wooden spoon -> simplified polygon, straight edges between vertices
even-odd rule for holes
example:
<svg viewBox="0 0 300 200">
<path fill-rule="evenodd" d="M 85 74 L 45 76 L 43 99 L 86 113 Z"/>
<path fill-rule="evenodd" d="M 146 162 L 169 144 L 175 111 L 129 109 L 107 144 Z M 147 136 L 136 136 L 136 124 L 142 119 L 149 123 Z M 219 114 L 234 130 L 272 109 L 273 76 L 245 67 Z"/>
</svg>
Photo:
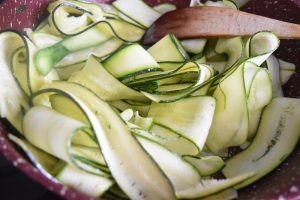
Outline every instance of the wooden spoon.
<svg viewBox="0 0 300 200">
<path fill-rule="evenodd" d="M 200 6 L 202 7 L 190 7 L 169 12 L 160 17 L 145 33 L 142 39 L 142 44 L 150 44 L 154 43 L 169 33 L 173 33 L 180 39 L 204 38 L 223 37 L 244 36 L 248 36 L 260 31 L 266 30 L 271 31 L 278 35 L 282 39 L 300 39 L 300 25 L 290 23 L 264 17 L 248 13 L 226 8 L 212 7 Z"/>
</svg>

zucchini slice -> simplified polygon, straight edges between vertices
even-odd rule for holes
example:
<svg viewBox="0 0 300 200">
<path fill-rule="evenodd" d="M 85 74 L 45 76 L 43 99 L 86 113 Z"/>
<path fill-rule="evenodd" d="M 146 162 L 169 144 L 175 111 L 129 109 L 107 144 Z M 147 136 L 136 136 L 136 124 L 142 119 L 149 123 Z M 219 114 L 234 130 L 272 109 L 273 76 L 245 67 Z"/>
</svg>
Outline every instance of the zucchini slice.
<svg viewBox="0 0 300 200">
<path fill-rule="evenodd" d="M 139 111 L 135 111 L 135 112 L 131 109 L 127 109 L 120 114 L 121 118 L 125 121 L 130 128 L 140 128 L 143 130 L 149 131 L 153 124 L 153 119 L 148 117 L 141 117 L 138 112 Z"/>
<path fill-rule="evenodd" d="M 282 85 L 286 84 L 295 73 L 295 71 L 289 70 L 281 70 L 280 73 L 280 80 Z"/>
<path fill-rule="evenodd" d="M 140 128 L 130 129 L 133 134 L 148 138 L 162 145 L 173 152 L 178 154 L 181 155 L 198 155 L 200 152 L 199 147 L 192 141 L 182 135 L 176 133 L 168 128 L 157 124 L 153 124 L 149 132 L 139 129 Z"/>
<path fill-rule="evenodd" d="M 227 61 L 227 56 L 223 54 L 220 54 L 216 52 L 216 47 L 218 40 L 219 39 L 211 38 L 213 39 L 209 39 L 208 38 L 207 43 L 204 50 L 204 54 L 207 60 L 210 61 Z M 225 40 L 226 42 L 226 39 Z"/>
<path fill-rule="evenodd" d="M 28 36 L 36 47 L 40 49 L 46 48 L 55 44 L 61 41 L 63 39 L 61 38 L 48 33 L 34 32 L 27 31 L 27 34 Z"/>
<path fill-rule="evenodd" d="M 83 62 L 87 60 L 89 56 L 93 55 L 97 57 L 98 58 L 103 58 L 110 55 L 111 54 L 116 51 L 123 45 L 123 41 L 119 39 L 112 37 L 113 38 L 109 39 L 103 43 L 95 47 L 92 47 L 85 49 L 72 53 L 69 54 L 56 64 L 55 67 L 57 69 L 61 68 L 68 67 L 71 65 L 77 64 Z"/>
<path fill-rule="evenodd" d="M 37 47 L 26 37 L 20 34 L 19 35 L 19 36 L 23 41 L 24 48 L 19 49 L 15 51 L 14 55 L 12 57 L 12 65 L 13 73 L 18 75 L 16 77 L 24 91 L 27 95 L 30 95 L 41 88 L 43 84 L 45 84 L 54 80 L 58 80 L 59 79 L 57 74 L 55 70 L 50 70 L 48 76 L 41 76 L 38 72 L 36 63 L 34 62 L 36 54 L 38 51 Z"/>
<path fill-rule="evenodd" d="M 66 165 L 57 175 L 56 178 L 62 183 L 68 186 L 72 187 L 85 194 L 90 195 L 94 197 L 97 197 L 101 195 L 105 192 L 113 185 L 113 181 L 109 179 L 99 176 L 93 175 L 78 169 L 70 165 Z"/>
<path fill-rule="evenodd" d="M 150 71 L 154 71 L 161 70 L 159 65 L 158 64 L 152 57 L 143 47 L 138 44 L 133 44 L 124 47 L 113 54 L 104 61 L 102 63 L 105 68 L 113 75 L 117 78 L 121 78 L 134 76 L 143 72 L 144 71 L 148 72 Z"/>
<path fill-rule="evenodd" d="M 292 63 L 285 61 L 281 59 L 278 59 L 280 66 L 280 70 L 288 70 L 295 71 L 296 69 L 296 65 Z"/>
<path fill-rule="evenodd" d="M 238 192 L 234 189 L 230 188 L 228 189 L 227 189 L 218 193 L 210 195 L 210 196 L 202 198 L 201 200 L 229 200 L 238 199 Z"/>
<path fill-rule="evenodd" d="M 166 3 L 151 7 L 142 0 L 114 0 L 111 5 L 85 2 L 80 0 L 57 0 L 48 7 L 50 16 L 41 23 L 36 30 L 26 29 L 28 38 L 16 32 L 8 31 L 0 32 L 0 73 L 4 76 L 0 81 L 0 117 L 5 117 L 25 136 L 20 138 L 9 134 L 9 138 L 22 148 L 37 168 L 46 176 L 94 197 L 100 196 L 119 199 L 171 200 L 180 199 L 228 199 L 237 197 L 237 189 L 245 187 L 268 173 L 280 164 L 292 151 L 300 137 L 300 126 L 297 120 L 300 116 L 300 100 L 280 97 L 283 93 L 281 87 L 295 71 L 295 65 L 281 60 L 271 55 L 279 47 L 279 39 L 271 32 L 261 31 L 248 38 L 237 37 L 209 39 L 205 38 L 189 39 L 180 41 L 171 33 L 149 48 L 138 43 L 147 28 L 164 13 L 177 9 L 175 5 Z M 190 6 L 215 6 L 236 9 L 246 0 L 209 1 L 191 0 Z M 238 146 L 245 150 L 223 162 L 222 156 L 228 156 L 228 149 L 232 146 Z M 228 179 L 218 180 L 212 178 L 217 172 L 222 172 Z"/>
<path fill-rule="evenodd" d="M 204 157 L 192 156 L 188 156 L 186 155 L 182 158 L 191 164 L 197 169 L 201 176 L 209 176 L 214 174 L 219 171 L 224 167 L 225 163 L 220 156 L 208 156 Z"/>
<path fill-rule="evenodd" d="M 247 139 L 248 133 L 248 114 L 244 82 L 244 67 L 248 65 L 254 65 L 251 63 L 247 63 L 240 66 L 231 74 L 222 81 L 218 86 L 213 95 L 216 99 L 216 109 L 211 129 L 206 143 L 208 147 L 212 152 L 220 154 L 225 153 L 227 147 L 235 145 L 240 145 L 244 143 Z"/>
<path fill-rule="evenodd" d="M 64 163 L 56 158 L 37 148 L 26 141 L 16 137 L 10 134 L 9 138 L 23 149 L 23 150 L 38 169 L 48 178 L 55 182 L 60 182 L 68 186 L 70 186 L 86 194 L 91 195 L 96 197 L 99 196 L 112 186 L 113 182 L 112 180 L 99 176 L 93 175 L 78 169 L 70 165 Z"/>
<path fill-rule="evenodd" d="M 142 92 L 143 94 L 153 101 L 157 103 L 167 103 L 174 102 L 189 96 L 198 91 L 202 89 L 213 81 L 217 78 L 214 74 L 215 73 L 213 69 L 209 66 L 203 64 L 199 64 L 195 62 L 190 62 L 185 64 L 179 68 L 170 73 L 167 72 L 166 74 L 158 78 L 161 79 L 178 76 L 183 76 L 183 81 L 188 80 L 192 80 L 193 85 L 187 85 L 187 87 L 180 90 L 178 90 L 167 92 L 162 92 L 152 91 Z M 189 78 L 185 79 L 185 77 L 186 76 Z M 154 77 L 149 77 L 149 79 L 153 78 Z"/>
<path fill-rule="evenodd" d="M 147 50 L 151 55 L 157 62 L 184 62 L 189 59 L 189 57 L 187 53 L 183 47 L 178 39 L 172 34 L 168 34 L 152 46 Z"/>
<path fill-rule="evenodd" d="M 104 4 L 99 4 L 81 1 L 74 0 L 70 0 L 66 1 L 55 1 L 48 6 L 49 13 L 50 11 L 49 22 L 52 29 L 57 32 L 64 35 L 72 35 L 77 34 L 87 28 L 92 24 L 97 22 L 102 21 L 108 18 L 117 18 L 115 11 L 108 5 L 104 6 Z M 68 26 L 65 25 L 68 24 Z"/>
<path fill-rule="evenodd" d="M 282 85 L 286 84 L 291 77 L 292 75 L 296 73 L 296 68 L 295 64 L 287 62 L 281 59 L 278 59 L 280 66 L 280 77 L 281 83 Z"/>
<path fill-rule="evenodd" d="M 70 53 L 74 52 L 98 45 L 103 43 L 110 39 L 111 39 L 112 35 L 102 30 L 99 27 L 95 26 L 82 33 L 72 37 L 69 37 L 54 45 L 43 49 L 37 52 L 35 59 L 36 66 L 40 74 L 47 75 L 52 68 L 60 61 L 66 56 Z"/>
<path fill-rule="evenodd" d="M 258 69 L 254 76 L 253 80 L 252 80 L 248 95 L 247 96 L 247 101 L 249 120 L 249 129 L 248 138 L 252 139 L 255 134 L 256 134 L 260 119 L 263 108 L 268 105 L 271 101 L 273 97 L 272 81 L 270 75 L 266 69 L 260 68 L 256 68 Z M 248 72 L 244 72 L 244 76 L 246 76 Z"/>
<path fill-rule="evenodd" d="M 169 103 L 152 103 L 149 111 L 148 116 L 153 118 L 156 123 L 168 127 L 172 130 L 188 138 L 194 142 L 198 146 L 200 150 L 203 148 L 211 126 L 215 109 L 215 99 L 211 97 L 204 97 L 201 96 L 197 97 L 191 97 L 180 100 L 175 102 Z"/>
<path fill-rule="evenodd" d="M 179 192 L 194 186 L 200 182 L 201 178 L 197 171 L 193 166 L 186 162 L 178 155 L 166 149 L 166 148 L 159 144 L 146 138 L 138 136 L 137 139 L 149 154 L 158 164 L 164 172 L 171 182 L 174 187 L 175 192 Z"/>
<path fill-rule="evenodd" d="M 277 97 L 282 97 L 284 96 L 283 93 L 281 80 L 280 73 L 280 65 L 279 61 L 275 56 L 271 55 L 266 61 L 266 65 L 271 76 L 273 86 L 274 94 Z"/>
<path fill-rule="evenodd" d="M 13 74 L 13 70 L 11 66 L 11 60 L 17 49 L 21 48 L 26 44 L 26 40 L 19 33 L 12 31 L 4 31 L 0 33 L 0 40 L 1 44 L 0 49 L 0 72 L 1 76 L 0 83 L 1 88 L 0 89 L 0 117 L 7 118 L 10 123 L 20 132 L 22 133 L 22 122 L 24 115 L 23 110 L 29 109 L 28 100 L 26 94 L 22 90 L 18 82 L 15 78 Z"/>
<path fill-rule="evenodd" d="M 256 173 L 255 177 L 250 178 L 244 182 L 235 186 L 235 188 L 242 188 L 252 183 L 273 170 L 282 162 L 283 162 L 292 151 L 298 142 L 300 134 L 300 126 L 299 122 L 300 114 L 300 100 L 290 98 L 278 97 L 273 99 L 271 103 L 264 110 L 256 136 L 250 146 L 240 153 L 228 160 L 225 167 L 221 172 L 228 178 L 232 177 L 252 171 Z"/>
<path fill-rule="evenodd" d="M 49 96 L 49 100 L 50 102 L 51 108 L 60 113 L 67 116 L 77 120 L 83 123 L 88 126 L 90 126 L 90 122 L 89 121 L 84 114 L 80 108 L 78 108 L 77 104 L 72 101 L 67 97 L 63 95 L 59 94 L 53 94 Z M 37 96 L 34 100 L 38 98 Z"/>
<path fill-rule="evenodd" d="M 30 109 L 25 115 L 23 128 L 24 130 L 24 136 L 34 145 L 42 149 L 48 153 L 57 157 L 69 163 L 73 163 L 72 162 L 69 155 L 69 151 L 68 147 L 72 144 L 70 140 L 73 134 L 80 131 L 85 125 L 77 121 L 59 114 L 49 108 L 41 106 L 37 106 Z"/>
<path fill-rule="evenodd" d="M 101 148 L 102 153 L 107 164 L 114 178 L 119 185 L 128 196 L 133 199 L 175 199 L 174 191 L 167 178 L 157 165 L 142 148 L 134 137 L 129 131 L 122 120 L 114 110 L 106 103 L 101 100 L 94 94 L 82 86 L 73 83 L 59 82 L 54 82 L 38 92 L 35 96 L 45 93 L 58 92 L 63 94 L 68 97 L 78 105 L 84 112 L 91 124 Z M 136 165 L 134 160 L 139 159 L 139 165 Z M 155 180 L 151 179 L 148 177 L 155 177 Z"/>
<path fill-rule="evenodd" d="M 259 66 L 261 66 L 280 45 L 280 41 L 278 37 L 273 33 L 268 31 L 262 31 L 255 34 L 247 40 L 245 47 L 246 52 L 246 56 L 248 59 L 248 61 L 252 62 Z"/>
<path fill-rule="evenodd" d="M 44 49 L 40 50 L 37 54 L 35 60 L 38 70 L 40 74 L 45 75 L 59 62 L 66 56 L 71 53 L 96 46 L 102 44 L 115 37 L 123 41 L 127 41 L 134 42 L 139 40 L 143 36 L 144 31 L 137 27 L 124 21 L 120 20 L 110 19 L 106 19 L 108 20 L 98 22 L 88 27 L 81 32 L 71 35 L 60 42 L 54 45 Z"/>
<path fill-rule="evenodd" d="M 279 39 L 271 32 L 266 31 L 257 33 L 248 39 L 245 50 L 246 52 L 247 60 L 243 63 L 229 69 L 222 78 L 218 79 L 219 82 L 213 95 L 216 99 L 217 102 L 215 115 L 211 130 L 207 142 L 208 148 L 215 153 L 222 154 L 226 153 L 228 147 L 241 145 L 247 141 L 249 127 L 248 118 L 249 118 L 247 105 L 246 92 L 247 80 L 245 81 L 245 67 L 248 68 L 260 66 L 279 46 Z M 253 122 L 257 120 L 257 116 L 252 120 Z M 263 80 L 268 82 L 267 78 Z M 227 122 L 229 118 L 231 122 Z M 262 108 L 265 103 L 262 103 Z M 253 126 L 255 127 L 255 122 Z"/>
<path fill-rule="evenodd" d="M 78 121 L 60 114 L 49 108 L 41 106 L 37 106 L 30 109 L 26 114 L 24 118 L 24 122 L 23 127 L 25 137 L 34 145 L 42 149 L 46 152 L 59 158 L 69 164 L 73 166 L 88 172 L 96 174 L 104 177 L 108 177 L 109 175 L 98 167 L 96 167 L 89 165 L 77 156 L 73 156 L 72 151 L 72 140 L 75 135 L 82 134 L 81 139 L 85 140 L 86 137 L 89 142 L 91 137 L 85 134 L 85 129 L 89 129 L 85 125 Z M 101 163 L 101 159 L 99 162 Z"/>
<path fill-rule="evenodd" d="M 20 86 L 27 95 L 29 95 L 41 88 L 43 84 L 46 84 L 54 80 L 58 80 L 59 78 L 57 72 L 53 70 L 46 76 L 40 76 L 37 71 L 35 67 L 34 62 L 32 62 L 36 49 L 32 43 L 27 43 L 28 45 L 18 49 L 13 54 L 11 63 L 13 72 L 15 77 L 19 83 Z M 28 42 L 30 42 L 29 39 Z"/>
<path fill-rule="evenodd" d="M 101 8 L 95 4 L 89 4 L 95 8 L 91 9 L 85 9 L 88 8 L 84 5 L 88 5 L 87 3 L 76 1 L 65 1 L 60 3 L 59 1 L 54 3 L 58 5 L 55 5 L 56 6 L 51 9 L 49 20 L 51 25 L 60 32 L 64 33 L 65 34 L 71 34 L 76 33 L 81 31 L 85 28 L 93 21 L 93 16 L 95 16 L 97 11 L 97 17 L 99 21 L 103 19 L 104 18 L 103 14 L 104 14 Z M 51 7 L 54 6 L 52 3 Z M 93 11 L 94 13 L 90 12 Z M 67 26 L 65 25 L 68 24 Z"/>
<path fill-rule="evenodd" d="M 144 1 L 140 0 L 131 0 L 130 2 L 123 0 L 117 0 L 112 3 L 113 6 L 132 20 L 136 22 L 142 26 L 143 27 L 147 28 L 151 26 L 153 22 L 157 20 L 161 15 L 161 14 L 146 4 Z"/>
<path fill-rule="evenodd" d="M 206 44 L 207 43 L 207 39 L 189 39 L 187 40 L 181 40 L 182 45 L 186 51 L 187 51 L 194 54 L 199 54 L 203 52 Z"/>
<path fill-rule="evenodd" d="M 53 156 L 38 148 L 31 144 L 27 141 L 24 139 L 22 139 L 11 134 L 10 135 L 9 133 L 8 138 L 20 147 L 26 154 L 30 160 L 40 172 L 48 178 L 56 182 L 58 181 L 53 177 L 59 172 L 60 168 L 56 167 L 60 164 L 61 161 Z"/>
<path fill-rule="evenodd" d="M 149 114 L 148 113 L 150 106 L 150 104 L 146 103 L 135 102 L 123 100 L 119 100 L 121 101 L 115 101 L 109 102 L 110 105 L 115 108 L 121 112 L 125 111 L 127 109 L 132 109 L 138 111 L 141 116 L 145 117 Z"/>
<path fill-rule="evenodd" d="M 218 39 L 218 41 L 216 45 L 215 50 L 218 54 L 225 54 L 228 56 L 228 60 L 226 66 L 224 70 L 225 70 L 231 67 L 236 64 L 240 59 L 242 56 L 244 48 L 243 41 L 241 37 L 233 37 L 235 38 L 225 39 Z M 221 72 L 222 74 L 222 71 Z"/>
<path fill-rule="evenodd" d="M 70 77 L 69 81 L 80 84 L 88 88 L 96 94 L 102 99 L 106 101 L 114 101 L 123 99 L 141 101 L 147 102 L 148 100 L 144 95 L 128 87 L 122 83 L 108 72 L 94 56 L 90 56 L 85 66 L 82 70 L 77 72 Z"/>
<path fill-rule="evenodd" d="M 55 68 L 55 69 L 57 73 L 60 78 L 60 80 L 64 80 L 66 81 L 71 77 L 73 73 L 77 72 L 84 68 L 84 67 L 86 63 L 86 61 L 82 61 L 84 62 L 81 62 L 73 64 L 67 66 L 59 67 Z"/>
<path fill-rule="evenodd" d="M 248 172 L 250 173 L 245 173 L 234 177 L 232 178 L 220 180 L 213 179 L 203 180 L 200 182 L 195 186 L 186 190 L 176 193 L 177 198 L 182 199 L 192 199 L 204 197 L 217 193 L 231 187 L 240 183 L 256 175 L 252 172 Z"/>
</svg>

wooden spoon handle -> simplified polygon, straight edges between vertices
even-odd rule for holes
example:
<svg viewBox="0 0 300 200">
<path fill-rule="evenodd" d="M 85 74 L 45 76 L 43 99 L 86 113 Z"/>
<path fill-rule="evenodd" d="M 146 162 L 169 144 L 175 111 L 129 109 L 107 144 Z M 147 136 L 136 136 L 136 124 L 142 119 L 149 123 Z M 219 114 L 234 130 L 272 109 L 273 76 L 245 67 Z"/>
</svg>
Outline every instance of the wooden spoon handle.
<svg viewBox="0 0 300 200">
<path fill-rule="evenodd" d="M 252 14 L 231 9 L 214 7 L 206 7 L 193 7 L 181 9 L 169 12 L 161 17 L 148 29 L 143 38 L 142 42 L 145 44 L 150 44 L 157 41 L 169 33 L 175 34 L 178 38 L 182 39 L 201 38 L 221 37 L 244 36 L 248 36 L 260 31 L 264 31 L 266 30 L 271 31 L 278 35 L 282 39 L 300 39 L 300 25 L 290 23 L 264 17 Z"/>
</svg>

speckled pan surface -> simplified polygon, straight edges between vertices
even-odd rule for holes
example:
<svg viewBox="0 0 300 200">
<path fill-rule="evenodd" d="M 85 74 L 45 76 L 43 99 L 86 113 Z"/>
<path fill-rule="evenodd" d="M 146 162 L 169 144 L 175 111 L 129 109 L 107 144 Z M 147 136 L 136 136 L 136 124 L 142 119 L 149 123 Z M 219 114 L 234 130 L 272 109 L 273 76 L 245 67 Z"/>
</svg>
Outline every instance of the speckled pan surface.
<svg viewBox="0 0 300 200">
<path fill-rule="evenodd" d="M 270 174 L 255 184 L 239 192 L 240 200 L 261 200 L 263 199 L 270 200 L 276 199 L 281 200 L 285 199 L 290 200 L 300 200 L 300 143 L 297 148 L 291 156 L 280 166 Z M 13 29 L 21 31 L 26 27 L 34 27 L 47 15 L 46 10 L 47 5 L 52 0 L 0 0 L 0 30 Z M 0 121 L 0 152 L 18 168 L 33 179 L 46 187 L 50 190 L 58 194 L 67 199 L 78 200 L 94 199 L 64 186 L 56 183 L 44 176 L 27 161 L 15 148 L 7 139 L 7 130 L 5 124 Z M 300 0 L 253 0 L 242 9 L 245 11 L 282 20 L 300 24 Z M 282 41 L 280 49 L 276 52 L 277 56 L 293 63 L 297 64 L 297 72 L 284 87 L 285 95 L 292 97 L 300 98 L 300 41 Z M 189 0 L 147 0 L 151 5 L 163 2 L 175 2 L 180 8 L 188 5 Z M 90 0 L 100 2 L 108 2 L 111 0 Z"/>
</svg>

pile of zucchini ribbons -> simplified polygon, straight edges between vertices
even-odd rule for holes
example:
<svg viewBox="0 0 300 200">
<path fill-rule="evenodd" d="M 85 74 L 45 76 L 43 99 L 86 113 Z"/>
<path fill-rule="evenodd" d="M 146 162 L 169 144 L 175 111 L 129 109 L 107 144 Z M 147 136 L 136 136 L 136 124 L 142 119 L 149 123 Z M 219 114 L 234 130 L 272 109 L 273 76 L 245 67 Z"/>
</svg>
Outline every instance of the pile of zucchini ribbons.
<svg viewBox="0 0 300 200">
<path fill-rule="evenodd" d="M 32 161 L 47 177 L 95 197 L 102 196 L 112 199 L 232 199 L 237 198 L 236 190 L 251 184 L 274 169 L 292 152 L 298 141 L 300 133 L 300 100 L 284 97 L 281 87 L 295 71 L 295 66 L 272 55 L 279 46 L 280 40 L 272 33 L 267 31 L 259 32 L 248 38 L 237 37 L 224 39 L 199 39 L 179 40 L 171 33 L 150 47 L 142 46 L 139 42 L 146 29 L 165 12 L 176 9 L 175 5 L 168 3 L 150 7 L 141 0 L 116 0 L 111 5 L 72 0 L 59 0 L 50 4 L 48 8 L 50 15 L 35 30 L 27 29 L 26 36 L 14 31 L 5 31 L 0 33 L 0 116 L 7 119 L 21 134 L 17 136 L 10 133 L 9 138 L 21 147 Z M 192 1 L 191 6 L 218 6 L 239 9 L 233 1 L 225 0 L 203 4 L 198 1 Z M 244 150 L 232 157 L 228 158 L 229 147 L 239 147 Z M 226 177 L 221 179 L 213 178 L 216 173 L 221 173 Z"/>
</svg>

